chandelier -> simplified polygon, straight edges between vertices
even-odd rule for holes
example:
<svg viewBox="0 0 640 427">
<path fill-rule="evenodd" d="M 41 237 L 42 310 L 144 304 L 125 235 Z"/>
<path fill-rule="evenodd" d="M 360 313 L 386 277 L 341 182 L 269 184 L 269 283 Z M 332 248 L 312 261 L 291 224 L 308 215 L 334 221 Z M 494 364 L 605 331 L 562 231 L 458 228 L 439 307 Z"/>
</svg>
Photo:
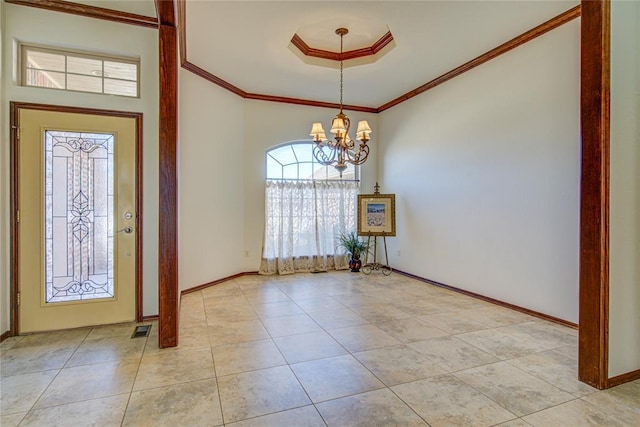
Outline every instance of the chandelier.
<svg viewBox="0 0 640 427">
<path fill-rule="evenodd" d="M 343 111 L 343 36 L 349 33 L 347 28 L 339 28 L 334 32 L 340 36 L 340 112 L 334 117 L 330 131 L 331 133 L 335 134 L 334 140 L 327 140 L 325 132 L 320 122 L 313 123 L 310 135 L 315 143 L 313 150 L 313 155 L 319 163 L 326 166 L 333 165 L 339 172 L 342 178 L 342 173 L 347 167 L 347 163 L 355 165 L 359 165 L 365 162 L 369 153 L 369 148 L 367 144 L 370 135 L 372 131 L 366 120 L 360 121 L 358 123 L 356 134 L 356 138 L 359 142 L 356 150 L 356 141 L 350 138 L 348 133 L 350 128 L 350 119 Z"/>
</svg>

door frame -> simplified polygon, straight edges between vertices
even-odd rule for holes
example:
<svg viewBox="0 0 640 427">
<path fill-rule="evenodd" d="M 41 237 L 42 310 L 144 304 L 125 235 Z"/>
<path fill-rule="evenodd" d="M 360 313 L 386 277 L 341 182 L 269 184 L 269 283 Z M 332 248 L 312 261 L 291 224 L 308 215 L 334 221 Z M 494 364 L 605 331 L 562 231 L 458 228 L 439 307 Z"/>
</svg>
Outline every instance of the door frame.
<svg viewBox="0 0 640 427">
<path fill-rule="evenodd" d="M 18 187 L 19 183 L 18 168 L 19 155 L 18 144 L 18 131 L 20 127 L 20 110 L 34 110 L 127 118 L 134 119 L 136 128 L 135 170 L 136 186 L 135 184 L 136 210 L 135 228 L 137 231 L 135 235 L 135 312 L 136 321 L 142 321 L 143 271 L 142 267 L 143 251 L 142 237 L 143 227 L 142 201 L 143 191 L 143 166 L 142 162 L 143 146 L 143 114 L 141 113 L 44 104 L 18 102 L 10 101 L 10 246 L 10 324 L 9 335 L 14 336 L 18 334 L 19 328 L 19 308 L 17 299 L 19 287 L 18 253 L 19 243 L 17 216 L 17 209 L 19 205 Z"/>
</svg>

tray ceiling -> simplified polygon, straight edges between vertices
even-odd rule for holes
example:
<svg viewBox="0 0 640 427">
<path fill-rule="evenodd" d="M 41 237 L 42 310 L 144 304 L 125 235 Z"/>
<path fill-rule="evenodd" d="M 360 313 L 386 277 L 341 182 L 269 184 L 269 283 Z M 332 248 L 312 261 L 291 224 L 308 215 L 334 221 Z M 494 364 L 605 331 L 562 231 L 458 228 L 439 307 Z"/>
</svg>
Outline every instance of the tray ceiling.
<svg viewBox="0 0 640 427">
<path fill-rule="evenodd" d="M 185 8 L 187 55 L 188 61 L 246 92 L 337 103 L 339 92 L 339 72 L 335 69 L 301 61 L 291 45 L 291 39 L 296 32 L 302 32 L 312 38 L 315 47 L 331 51 L 339 51 L 339 37 L 335 35 L 335 28 L 342 27 L 353 29 L 344 39 L 345 51 L 369 46 L 368 40 L 380 38 L 381 29 L 387 28 L 393 33 L 394 47 L 374 63 L 345 64 L 344 79 L 344 104 L 377 107 L 425 83 L 579 4 L 578 0 L 544 1 L 329 1 L 237 1 L 187 0 Z M 149 0 L 115 1 L 86 0 L 77 2 L 156 17 L 154 1 Z"/>
</svg>

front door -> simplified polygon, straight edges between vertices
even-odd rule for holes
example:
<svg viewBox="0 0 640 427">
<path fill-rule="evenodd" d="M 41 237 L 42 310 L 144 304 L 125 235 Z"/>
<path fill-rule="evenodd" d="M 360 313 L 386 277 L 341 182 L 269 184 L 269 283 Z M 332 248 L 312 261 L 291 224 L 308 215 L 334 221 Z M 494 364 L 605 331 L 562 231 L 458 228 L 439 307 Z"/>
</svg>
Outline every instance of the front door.
<svg viewBox="0 0 640 427">
<path fill-rule="evenodd" d="M 17 220 L 18 312 L 20 333 L 132 321 L 136 319 L 136 163 L 137 125 L 136 118 L 50 111 L 24 108 L 18 111 L 19 128 L 17 148 Z"/>
</svg>

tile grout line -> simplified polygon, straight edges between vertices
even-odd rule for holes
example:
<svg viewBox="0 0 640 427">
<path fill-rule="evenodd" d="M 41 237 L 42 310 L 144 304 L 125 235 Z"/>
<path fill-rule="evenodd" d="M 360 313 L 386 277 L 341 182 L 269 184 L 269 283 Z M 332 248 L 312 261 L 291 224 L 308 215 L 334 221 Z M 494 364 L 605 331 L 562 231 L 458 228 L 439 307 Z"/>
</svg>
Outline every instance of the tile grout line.
<svg viewBox="0 0 640 427">
<path fill-rule="evenodd" d="M 355 355 L 362 352 L 394 347 L 389 345 L 385 345 L 359 351 L 351 351 L 347 348 L 331 334 L 331 330 L 362 326 L 364 325 L 352 325 L 339 328 L 328 329 L 323 326 L 313 318 L 311 313 L 306 311 L 299 303 L 301 301 L 318 298 L 328 298 L 339 303 L 340 299 L 327 292 L 335 289 L 335 285 L 329 282 L 320 282 L 316 289 L 321 295 L 309 298 L 304 298 L 306 288 L 299 294 L 294 293 L 291 287 L 294 282 L 284 282 L 270 281 L 262 284 L 254 285 L 252 283 L 251 288 L 243 289 L 236 285 L 244 299 L 244 304 L 248 304 L 259 323 L 266 332 L 266 337 L 257 340 L 252 339 L 247 342 L 265 341 L 269 340 L 274 345 L 283 361 L 284 364 L 276 366 L 287 366 L 316 412 L 326 425 L 328 423 L 318 409 L 318 405 L 328 402 L 356 396 L 366 393 L 387 389 L 397 398 L 422 420 L 426 421 L 411 405 L 403 400 L 392 388 L 392 386 L 388 386 L 362 361 Z M 494 330 L 522 325 L 525 331 L 527 323 L 531 324 L 540 322 L 524 321 L 520 321 L 498 326 L 451 334 L 446 332 L 445 337 L 449 337 L 460 341 L 482 352 L 498 358 L 496 362 L 484 363 L 477 366 L 450 371 L 443 368 L 440 364 L 414 349 L 410 346 L 411 342 L 406 342 L 402 339 L 397 345 L 411 349 L 430 362 L 444 371 L 442 374 L 425 376 L 425 378 L 414 380 L 395 385 L 411 384 L 425 379 L 437 377 L 438 375 L 454 377 L 463 384 L 511 414 L 517 419 L 524 421 L 525 417 L 578 401 L 584 401 L 595 411 L 604 415 L 609 413 L 605 408 L 587 399 L 590 396 L 598 393 L 596 392 L 583 396 L 576 395 L 569 391 L 564 390 L 547 379 L 540 373 L 535 371 L 529 372 L 513 363 L 518 359 L 554 351 L 566 347 L 571 347 L 571 344 L 564 343 L 560 344 L 563 340 L 562 330 L 551 329 L 549 342 L 554 344 L 552 347 L 523 352 L 523 354 L 504 358 L 504 356 L 496 355 L 492 352 L 488 352 L 461 338 L 457 335 L 476 332 L 482 330 Z M 382 387 L 366 391 L 353 393 L 345 396 L 341 396 L 319 402 L 313 402 L 310 397 L 308 392 L 302 384 L 292 367 L 294 365 L 298 363 L 303 363 L 338 357 L 338 355 L 332 356 L 321 357 L 294 363 L 290 363 L 284 355 L 283 349 L 276 342 L 277 338 L 294 337 L 300 335 L 307 334 L 317 332 L 325 334 L 343 350 L 351 359 L 355 359 L 359 366 L 363 368 L 374 378 L 382 384 Z M 519 416 L 514 414 L 507 408 L 499 403 L 483 392 L 467 382 L 459 376 L 463 371 L 499 363 L 503 362 L 525 375 L 529 375 L 534 378 L 573 397 L 566 401 L 557 403 L 530 413 Z M 303 312 L 298 314 L 304 314 L 306 318 L 309 318 L 319 329 L 317 330 L 279 336 L 274 336 L 267 330 L 265 320 L 270 318 L 261 316 L 257 310 L 260 304 L 271 304 L 269 303 L 290 302 Z M 48 369 L 44 371 L 36 371 L 41 372 L 56 370 L 55 375 L 44 389 L 35 400 L 30 409 L 23 413 L 21 423 L 30 414 L 37 411 L 75 403 L 75 402 L 63 403 L 59 405 L 49 406 L 45 408 L 34 409 L 34 407 L 41 398 L 51 387 L 56 378 L 62 373 L 63 369 L 76 368 L 69 366 L 70 361 L 77 355 L 83 344 L 91 341 L 89 338 L 93 330 L 92 328 L 73 349 L 60 368 L 56 369 Z M 216 386 L 218 393 L 218 404 L 220 407 L 222 421 L 224 424 L 224 413 L 222 406 L 222 398 L 218 382 L 218 375 L 216 359 L 214 356 L 214 346 L 212 341 L 212 337 L 209 333 L 209 329 L 207 312 L 204 301 L 205 300 L 203 291 L 200 291 L 199 300 L 202 301 L 202 309 L 204 312 L 204 324 L 207 329 L 207 334 L 206 341 L 208 345 L 213 367 L 213 377 L 216 382 Z M 128 393 L 128 396 L 120 422 L 121 426 L 125 424 L 125 420 L 132 400 L 133 389 L 138 376 L 141 371 L 141 364 L 146 350 L 150 344 L 149 338 L 145 337 L 145 343 L 139 356 L 134 380 Z M 275 300 L 271 302 L 267 298 L 264 302 L 260 303 L 260 292 L 251 293 L 260 289 L 265 285 L 272 286 L 286 296 L 287 300 L 279 301 Z M 383 330 L 380 326 L 383 322 L 378 321 L 374 322 L 368 321 L 365 325 L 371 325 L 378 329 L 395 338 L 397 336 Z M 266 415 L 274 414 L 304 407 L 309 405 L 305 404 L 294 408 L 290 408 L 272 412 L 247 419 L 259 418 Z M 428 322 L 424 322 L 416 315 L 410 313 L 408 318 L 431 327 L 438 329 L 437 325 L 429 325 Z M 364 307 L 372 304 L 363 304 L 347 306 L 344 309 L 359 316 L 361 315 L 353 309 L 355 307 Z M 124 397 L 124 393 L 111 394 L 113 395 L 97 397 L 80 401 L 78 402 L 84 402 L 96 400 L 103 398 L 122 395 Z M 346 284 L 349 290 L 359 289 L 358 282 L 350 282 Z M 543 332 L 544 321 L 540 326 L 533 329 L 537 337 L 537 332 Z M 185 384 L 193 382 L 198 380 L 192 380 L 169 385 Z M 352 301 L 356 301 L 358 297 L 363 295 L 355 293 Z M 241 373 L 258 371 L 265 368 L 257 368 Z M 168 386 L 157 386 L 147 390 L 159 389 Z M 286 316 L 276 316 L 280 318 L 297 315 L 297 314 L 289 314 Z M 459 312 L 463 313 L 471 309 L 460 309 Z M 230 345 L 241 344 L 246 341 L 236 343 L 230 343 Z M 204 348 L 190 349 L 185 350 L 203 350 Z M 508 348 L 520 348 L 520 346 L 511 346 Z M 93 362 L 88 364 L 78 366 L 86 366 L 94 364 Z M 558 352 L 561 357 L 565 352 Z M 383 304 L 394 306 L 389 302 Z M 428 338 L 420 341 L 425 341 L 434 338 Z M 112 362 L 119 362 L 119 358 Z M 308 294 L 311 295 L 311 286 Z M 507 330 L 506 334 L 511 336 Z M 253 300 L 248 297 L 250 294 Z M 517 327 L 514 333 L 518 332 Z M 389 320 L 392 322 L 397 320 Z"/>
<path fill-rule="evenodd" d="M 120 422 L 121 427 L 125 425 L 124 424 L 134 390 L 135 385 L 139 375 L 143 357 L 144 355 L 144 351 L 149 342 L 149 336 L 145 336 L 145 343 L 140 354 L 140 356 L 134 379 L 131 385 L 131 389 L 129 392 L 126 404 L 122 415 L 121 424 Z"/>
<path fill-rule="evenodd" d="M 220 388 L 219 383 L 219 378 L 216 367 L 216 363 L 215 356 L 213 350 L 213 344 L 211 341 L 211 337 L 209 333 L 208 323 L 208 319 L 206 307 L 204 303 L 204 295 L 202 290 L 197 293 L 201 295 L 203 305 L 203 309 L 205 318 L 205 322 L 207 325 L 207 339 L 209 343 L 209 349 L 211 354 L 215 381 L 216 392 L 220 409 L 220 414 L 222 421 L 223 426 L 226 424 L 225 421 L 224 409 L 222 404 L 222 400 Z"/>
</svg>

